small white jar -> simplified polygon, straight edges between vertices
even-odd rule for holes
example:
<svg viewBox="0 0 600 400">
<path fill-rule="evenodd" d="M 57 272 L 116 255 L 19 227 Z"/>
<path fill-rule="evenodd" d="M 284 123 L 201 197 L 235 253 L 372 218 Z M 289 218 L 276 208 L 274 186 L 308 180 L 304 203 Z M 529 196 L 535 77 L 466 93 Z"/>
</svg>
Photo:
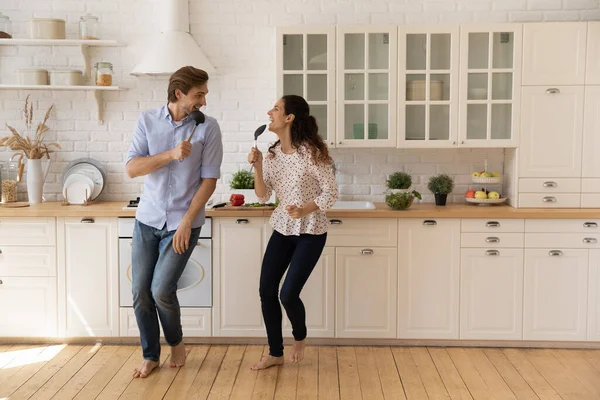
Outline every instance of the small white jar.
<svg viewBox="0 0 600 400">
<path fill-rule="evenodd" d="M 17 76 L 17 80 L 18 84 L 23 85 L 48 85 L 48 71 L 44 69 L 32 68 L 24 68 L 16 70 Z"/>
<path fill-rule="evenodd" d="M 35 39 L 65 39 L 66 37 L 65 20 L 60 19 L 46 18 L 35 18 L 30 20 L 29 24 L 30 26 L 30 38 Z"/>
<path fill-rule="evenodd" d="M 83 80 L 83 76 L 81 70 L 67 69 L 57 69 L 49 71 L 50 85 L 67 86 L 77 86 L 82 85 Z"/>
</svg>

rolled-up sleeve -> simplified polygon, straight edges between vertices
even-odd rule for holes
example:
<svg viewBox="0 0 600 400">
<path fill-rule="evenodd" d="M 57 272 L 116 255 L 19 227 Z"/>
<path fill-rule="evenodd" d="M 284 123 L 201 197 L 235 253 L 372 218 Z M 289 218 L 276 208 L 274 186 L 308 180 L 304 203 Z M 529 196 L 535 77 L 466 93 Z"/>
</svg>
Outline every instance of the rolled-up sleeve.
<svg viewBox="0 0 600 400">
<path fill-rule="evenodd" d="M 222 136 L 219 125 L 215 122 L 212 126 L 207 128 L 202 154 L 201 174 L 201 178 L 209 178 L 220 179 L 221 167 L 223 156 L 223 151 Z"/>
<path fill-rule="evenodd" d="M 258 198 L 258 203 L 266 203 L 272 197 L 273 188 L 270 170 L 271 168 L 271 164 L 270 159 L 265 159 L 263 162 L 263 167 L 262 174 L 264 183 L 266 188 L 266 192 L 264 196 Z"/>
<path fill-rule="evenodd" d="M 325 211 L 332 207 L 337 200 L 339 195 L 338 186 L 335 177 L 334 169 L 332 163 L 311 163 L 311 169 L 318 182 L 321 189 L 321 193 L 314 201 L 321 211 Z"/>
<path fill-rule="evenodd" d="M 130 162 L 133 158 L 140 157 L 145 157 L 149 155 L 148 139 L 146 133 L 146 128 L 142 114 L 137 121 L 131 145 L 130 146 L 126 158 L 126 164 Z"/>
</svg>

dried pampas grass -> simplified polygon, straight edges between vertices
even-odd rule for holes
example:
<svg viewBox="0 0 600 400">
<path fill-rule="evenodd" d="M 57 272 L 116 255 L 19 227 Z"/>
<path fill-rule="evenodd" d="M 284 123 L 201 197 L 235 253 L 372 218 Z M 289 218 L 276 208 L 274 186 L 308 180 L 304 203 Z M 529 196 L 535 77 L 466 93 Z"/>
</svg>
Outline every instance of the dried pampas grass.
<svg viewBox="0 0 600 400">
<path fill-rule="evenodd" d="M 52 147 L 60 149 L 62 147 L 57 143 L 44 144 L 44 135 L 50 129 L 45 125 L 54 106 L 52 104 L 47 111 L 42 122 L 37 125 L 33 139 L 28 134 L 22 135 L 10 125 L 6 125 L 12 135 L 0 139 L 0 146 L 8 146 L 11 150 L 18 151 L 22 151 L 28 159 L 40 159 L 45 156 L 49 158 L 50 153 L 53 152 Z M 33 104 L 28 102 L 29 94 L 25 102 L 23 113 L 27 132 L 31 131 L 33 124 Z"/>
</svg>

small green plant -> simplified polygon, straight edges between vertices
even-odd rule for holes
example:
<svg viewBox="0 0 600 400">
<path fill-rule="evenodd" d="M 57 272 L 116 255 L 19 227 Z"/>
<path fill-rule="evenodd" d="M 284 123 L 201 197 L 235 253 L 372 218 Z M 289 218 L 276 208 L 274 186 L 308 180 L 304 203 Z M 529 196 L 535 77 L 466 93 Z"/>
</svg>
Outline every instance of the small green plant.
<svg viewBox="0 0 600 400">
<path fill-rule="evenodd" d="M 415 190 L 409 192 L 387 193 L 385 198 L 386 204 L 395 210 L 401 210 L 409 208 L 412 204 L 415 197 L 421 200 L 422 198 L 420 193 Z"/>
<path fill-rule="evenodd" d="M 432 193 L 437 194 L 448 194 L 452 192 L 454 188 L 454 180 L 449 175 L 445 174 L 438 174 L 429 178 L 428 184 L 428 188 Z"/>
<path fill-rule="evenodd" d="M 395 172 L 389 176 L 386 182 L 388 189 L 409 189 L 412 184 L 412 180 L 411 175 L 405 172 Z"/>
<path fill-rule="evenodd" d="M 254 189 L 254 176 L 252 172 L 245 170 L 240 170 L 233 174 L 230 183 L 230 189 Z"/>
</svg>

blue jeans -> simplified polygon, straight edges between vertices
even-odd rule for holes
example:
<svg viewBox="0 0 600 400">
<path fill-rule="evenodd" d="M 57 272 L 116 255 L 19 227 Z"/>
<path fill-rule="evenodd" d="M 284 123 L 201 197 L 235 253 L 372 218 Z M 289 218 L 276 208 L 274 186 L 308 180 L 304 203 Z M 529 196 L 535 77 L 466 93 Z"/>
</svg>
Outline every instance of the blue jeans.
<svg viewBox="0 0 600 400">
<path fill-rule="evenodd" d="M 182 274 L 200 235 L 201 227 L 192 229 L 188 250 L 183 254 L 177 254 L 172 247 L 173 237 L 176 231 L 167 231 L 166 226 L 159 230 L 141 223 L 136 218 L 132 244 L 132 282 L 133 304 L 139 330 L 144 360 L 160 361 L 160 336 L 158 317 L 160 320 L 166 341 L 171 347 L 179 344 L 182 340 L 181 317 L 179 304 L 176 293 L 177 283 Z"/>
</svg>

